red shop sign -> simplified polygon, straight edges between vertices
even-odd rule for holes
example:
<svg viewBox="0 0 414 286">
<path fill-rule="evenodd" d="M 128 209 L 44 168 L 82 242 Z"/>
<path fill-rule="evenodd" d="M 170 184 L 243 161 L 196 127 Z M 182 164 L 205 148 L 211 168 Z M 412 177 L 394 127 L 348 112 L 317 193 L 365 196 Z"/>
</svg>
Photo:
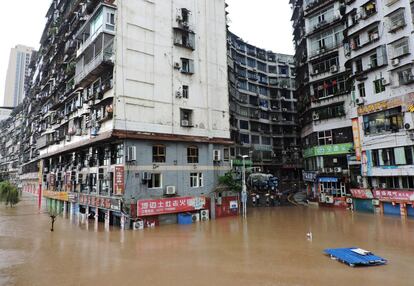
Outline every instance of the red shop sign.
<svg viewBox="0 0 414 286">
<path fill-rule="evenodd" d="M 124 194 L 124 166 L 115 166 L 114 183 L 114 192 L 116 195 L 120 195 Z"/>
<path fill-rule="evenodd" d="M 373 193 L 375 198 L 381 200 L 402 201 L 414 201 L 414 191 L 394 190 L 374 190 Z"/>
<path fill-rule="evenodd" d="M 354 198 L 367 199 L 372 199 L 374 198 L 372 193 L 370 189 L 350 189 L 351 193 Z"/>
<path fill-rule="evenodd" d="M 203 209 L 206 205 L 206 197 L 180 197 L 176 198 L 161 199 L 147 200 L 139 200 L 137 203 L 137 216 L 148 216 L 164 214 L 176 213 L 192 211 L 199 210 Z"/>
</svg>

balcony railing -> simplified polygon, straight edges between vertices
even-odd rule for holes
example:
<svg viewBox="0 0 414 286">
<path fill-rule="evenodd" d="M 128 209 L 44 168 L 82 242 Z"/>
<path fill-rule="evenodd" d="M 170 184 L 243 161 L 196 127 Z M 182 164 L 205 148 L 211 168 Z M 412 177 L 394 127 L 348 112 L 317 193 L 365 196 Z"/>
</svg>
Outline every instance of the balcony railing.
<svg viewBox="0 0 414 286">
<path fill-rule="evenodd" d="M 109 64 L 113 64 L 114 60 L 113 58 L 114 54 L 113 49 L 113 45 L 114 41 L 112 40 L 106 44 L 103 48 L 103 50 L 94 57 L 88 64 L 84 65 L 83 69 L 81 71 L 77 71 L 77 73 L 75 76 L 75 85 L 76 85 L 82 82 L 88 75 L 94 71 L 101 65 L 106 63 Z"/>
</svg>

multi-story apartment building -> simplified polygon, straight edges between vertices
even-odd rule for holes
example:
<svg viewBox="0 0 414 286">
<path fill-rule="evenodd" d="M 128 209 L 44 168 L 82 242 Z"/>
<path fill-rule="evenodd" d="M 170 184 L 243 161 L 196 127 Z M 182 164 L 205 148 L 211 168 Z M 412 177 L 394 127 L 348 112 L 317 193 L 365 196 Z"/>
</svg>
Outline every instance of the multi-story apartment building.
<svg viewBox="0 0 414 286">
<path fill-rule="evenodd" d="M 414 132 L 413 112 L 414 100 L 413 92 L 414 82 L 413 64 L 414 38 L 412 33 L 414 29 L 413 20 L 414 3 L 408 0 L 382 0 L 358 1 L 347 1 L 347 27 L 345 31 L 347 47 L 346 51 L 347 67 L 352 68 L 353 101 L 352 106 L 354 111 L 351 116 L 354 129 L 355 146 L 357 159 L 361 161 L 362 177 L 359 181 L 362 191 L 357 189 L 352 191 L 354 198 L 354 205 L 356 209 L 373 211 L 375 207 L 370 200 L 375 197 L 374 205 L 378 205 L 384 213 L 398 214 L 414 216 L 414 209 L 410 206 L 414 200 L 414 192 L 410 191 L 414 188 L 413 148 Z"/>
<path fill-rule="evenodd" d="M 5 89 L 3 101 L 3 106 L 8 107 L 15 107 L 23 102 L 23 98 L 25 97 L 26 86 L 27 84 L 28 68 L 33 50 L 33 48 L 27 47 L 22 45 L 18 45 L 10 50 L 9 62 L 6 77 Z"/>
<path fill-rule="evenodd" d="M 348 118 L 351 110 L 351 93 L 348 81 L 351 72 L 345 67 L 346 58 L 343 41 L 345 25 L 344 17 L 346 8 L 342 1 L 334 0 L 325 1 L 317 0 L 292 0 L 294 39 L 296 50 L 295 56 L 297 67 L 299 110 L 302 129 L 301 133 L 304 162 L 304 169 L 303 176 L 310 196 L 316 198 L 322 203 L 341 205 L 346 205 L 345 200 L 349 186 L 349 171 L 348 156 L 354 153 L 351 122 Z"/>
<path fill-rule="evenodd" d="M 231 129 L 231 138 L 237 144 L 230 149 L 231 158 L 240 155 L 249 155 L 254 167 L 260 168 L 263 172 L 267 172 L 276 175 L 281 181 L 283 189 L 291 188 L 298 184 L 301 169 L 298 122 L 297 118 L 297 101 L 294 96 L 295 84 L 295 68 L 293 56 L 279 54 L 259 48 L 247 43 L 233 33 L 228 32 L 228 59 Z"/>
<path fill-rule="evenodd" d="M 228 170 L 230 136 L 226 55 L 226 21 L 224 0 L 204 0 L 195 2 L 188 0 L 137 0 L 113 1 L 53 0 L 47 15 L 47 22 L 41 40 L 41 47 L 35 63 L 23 120 L 25 131 L 22 135 L 22 177 L 27 179 L 23 186 L 34 189 L 39 177 L 44 197 L 49 198 L 49 204 L 75 212 L 94 214 L 97 220 L 120 225 L 126 219 L 145 217 L 153 221 L 174 220 L 174 213 L 207 208 L 207 199 L 215 187 L 219 176 Z"/>
</svg>

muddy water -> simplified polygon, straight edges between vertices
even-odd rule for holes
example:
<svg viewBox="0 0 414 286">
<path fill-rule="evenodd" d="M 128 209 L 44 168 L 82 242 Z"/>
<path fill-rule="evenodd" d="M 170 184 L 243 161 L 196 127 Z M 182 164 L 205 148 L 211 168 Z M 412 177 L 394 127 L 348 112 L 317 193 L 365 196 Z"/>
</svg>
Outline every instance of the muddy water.
<svg viewBox="0 0 414 286">
<path fill-rule="evenodd" d="M 37 214 L 34 199 L 25 198 L 14 210 L 0 206 L 0 285 L 195 285 L 315 285 L 319 286 L 362 285 L 414 285 L 414 221 L 366 214 L 353 214 L 346 211 L 303 208 L 281 208 L 249 210 L 247 220 L 232 218 L 188 226 L 172 225 L 141 231 L 123 231 L 117 230 L 106 231 L 103 225 L 85 224 L 78 225 L 76 220 L 60 218 L 56 222 L 54 234 L 49 231 L 49 218 L 44 214 Z M 389 265 L 369 268 L 351 268 L 322 255 L 323 248 L 356 246 L 373 251 L 389 260 Z M 306 240 L 306 234 L 310 229 L 313 234 L 313 241 Z"/>
</svg>

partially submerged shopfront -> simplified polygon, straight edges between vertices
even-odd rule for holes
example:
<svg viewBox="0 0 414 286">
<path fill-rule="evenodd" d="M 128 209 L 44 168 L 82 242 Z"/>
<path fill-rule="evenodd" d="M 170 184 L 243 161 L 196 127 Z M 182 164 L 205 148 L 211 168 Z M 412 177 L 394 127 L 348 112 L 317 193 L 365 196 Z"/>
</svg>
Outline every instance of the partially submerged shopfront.
<svg viewBox="0 0 414 286">
<path fill-rule="evenodd" d="M 401 189 L 372 189 L 374 190 L 366 189 L 351 189 L 353 205 L 353 209 L 356 211 L 375 213 L 381 213 L 385 215 L 414 218 L 414 191 Z"/>
</svg>

